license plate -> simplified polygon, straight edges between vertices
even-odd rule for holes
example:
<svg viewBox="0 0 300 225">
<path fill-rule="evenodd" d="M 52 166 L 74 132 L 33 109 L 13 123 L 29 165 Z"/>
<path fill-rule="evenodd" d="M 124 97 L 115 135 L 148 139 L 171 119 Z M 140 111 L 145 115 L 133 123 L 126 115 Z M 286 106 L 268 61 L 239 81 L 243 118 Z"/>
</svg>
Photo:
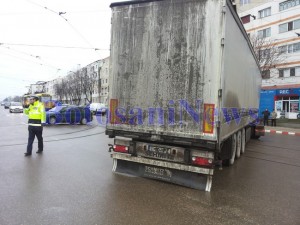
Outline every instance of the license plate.
<svg viewBox="0 0 300 225">
<path fill-rule="evenodd" d="M 142 156 L 152 158 L 167 160 L 167 161 L 184 162 L 184 155 L 185 149 L 183 148 L 171 146 L 161 145 L 156 145 L 145 143 L 137 142 L 136 144 L 137 154 L 138 156 Z"/>
</svg>

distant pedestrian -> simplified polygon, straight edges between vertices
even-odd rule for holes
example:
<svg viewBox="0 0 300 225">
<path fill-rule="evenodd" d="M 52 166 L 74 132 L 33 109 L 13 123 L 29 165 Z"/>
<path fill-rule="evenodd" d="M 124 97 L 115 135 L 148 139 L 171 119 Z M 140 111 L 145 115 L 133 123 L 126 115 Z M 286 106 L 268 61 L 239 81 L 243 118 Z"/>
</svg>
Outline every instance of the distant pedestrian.
<svg viewBox="0 0 300 225">
<path fill-rule="evenodd" d="M 45 111 L 44 104 L 39 102 L 39 98 L 37 96 L 34 96 L 30 97 L 30 104 L 28 108 L 24 110 L 25 114 L 28 115 L 28 128 L 29 134 L 28 139 L 27 152 L 23 154 L 26 156 L 30 156 L 32 153 L 32 147 L 35 137 L 36 136 L 38 140 L 38 151 L 35 153 L 39 153 L 38 154 L 43 152 L 43 139 L 42 135 L 43 129 L 42 124 L 45 123 L 46 119 L 46 115 Z"/>
<path fill-rule="evenodd" d="M 268 120 L 270 115 L 270 111 L 269 113 L 268 109 L 264 109 L 266 110 L 262 112 L 263 116 L 264 127 L 266 124 L 268 127 Z"/>
<path fill-rule="evenodd" d="M 275 126 L 276 127 L 277 112 L 273 109 L 272 113 L 271 114 L 271 126 Z"/>
</svg>

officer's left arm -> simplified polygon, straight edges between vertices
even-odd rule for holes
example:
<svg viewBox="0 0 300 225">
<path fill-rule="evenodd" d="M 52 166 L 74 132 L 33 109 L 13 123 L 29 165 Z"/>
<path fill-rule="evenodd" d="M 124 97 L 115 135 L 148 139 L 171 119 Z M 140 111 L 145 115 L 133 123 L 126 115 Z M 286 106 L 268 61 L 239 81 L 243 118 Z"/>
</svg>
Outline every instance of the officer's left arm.
<svg viewBox="0 0 300 225">
<path fill-rule="evenodd" d="M 43 103 L 42 102 L 40 107 L 41 117 L 41 123 L 46 123 L 46 113 L 45 108 Z"/>
<path fill-rule="evenodd" d="M 29 108 L 24 108 L 24 111 L 25 115 L 29 115 Z"/>
</svg>

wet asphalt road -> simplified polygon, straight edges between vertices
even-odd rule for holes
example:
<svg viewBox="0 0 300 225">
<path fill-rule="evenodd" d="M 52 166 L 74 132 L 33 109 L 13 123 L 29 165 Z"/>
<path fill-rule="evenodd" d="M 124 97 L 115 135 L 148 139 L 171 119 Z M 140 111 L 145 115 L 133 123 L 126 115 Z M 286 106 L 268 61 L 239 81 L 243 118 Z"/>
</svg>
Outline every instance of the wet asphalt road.
<svg viewBox="0 0 300 225">
<path fill-rule="evenodd" d="M 12 114 L 0 107 L 0 131 L 1 135 L 0 150 L 0 225 L 11 225 L 86 224 L 90 225 L 101 224 L 226 224 L 277 224 L 300 225 L 300 137 L 279 135 L 269 135 L 248 143 L 245 154 L 231 167 L 215 171 L 211 193 L 209 193 L 149 179 L 119 175 L 111 173 L 112 161 L 107 150 L 107 144 L 113 142 L 104 135 L 104 127 L 99 126 L 95 123 L 91 126 L 69 125 L 48 126 L 44 128 L 44 138 L 45 150 L 43 155 L 33 154 L 31 158 L 25 158 L 23 154 L 26 148 L 27 134 L 26 117 L 21 114 Z M 38 147 L 35 142 L 34 151 Z"/>
</svg>

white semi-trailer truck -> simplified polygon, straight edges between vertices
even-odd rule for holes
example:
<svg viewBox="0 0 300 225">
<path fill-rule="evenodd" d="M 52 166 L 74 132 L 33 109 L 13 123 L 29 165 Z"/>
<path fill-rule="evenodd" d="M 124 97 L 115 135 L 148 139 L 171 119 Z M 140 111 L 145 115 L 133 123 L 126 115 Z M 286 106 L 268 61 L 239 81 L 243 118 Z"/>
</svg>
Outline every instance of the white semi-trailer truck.
<svg viewBox="0 0 300 225">
<path fill-rule="evenodd" d="M 258 63 L 247 34 L 231 2 L 224 0 L 147 0 L 122 2 L 111 4 L 112 13 L 109 104 L 108 123 L 106 127 L 106 133 L 110 138 L 114 138 L 114 145 L 110 148 L 113 161 L 113 171 L 162 180 L 210 192 L 215 164 L 232 164 L 245 150 L 245 145 L 251 136 L 257 138 L 262 132 L 261 127 L 257 125 L 261 75 Z"/>
</svg>

